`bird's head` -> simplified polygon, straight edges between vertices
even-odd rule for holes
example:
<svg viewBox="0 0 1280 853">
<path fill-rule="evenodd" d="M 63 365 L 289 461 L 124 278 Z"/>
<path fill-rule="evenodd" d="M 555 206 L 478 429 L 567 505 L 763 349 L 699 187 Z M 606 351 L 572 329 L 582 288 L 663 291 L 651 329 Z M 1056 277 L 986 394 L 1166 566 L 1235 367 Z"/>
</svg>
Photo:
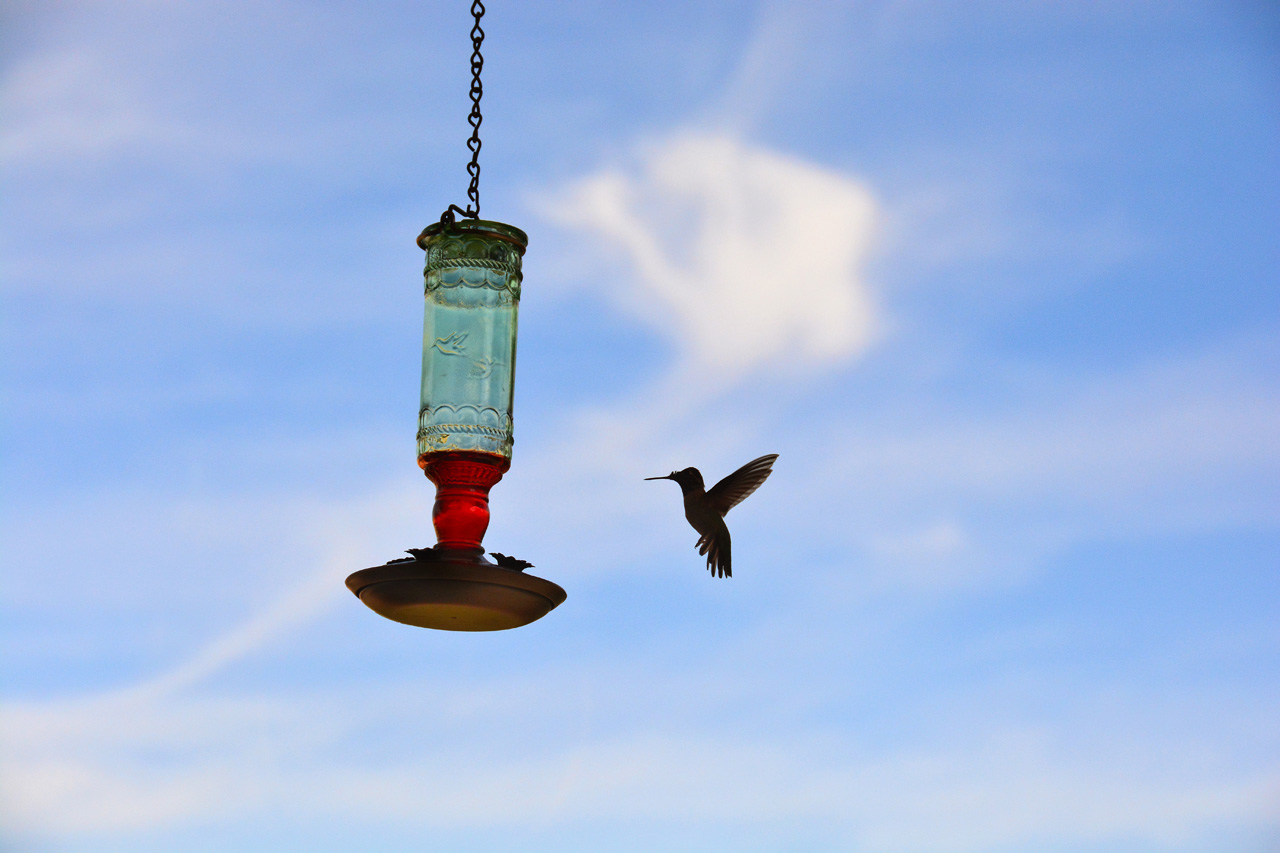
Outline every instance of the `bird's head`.
<svg viewBox="0 0 1280 853">
<path fill-rule="evenodd" d="M 676 481 L 681 487 L 683 493 L 687 493 L 693 490 L 701 490 L 705 488 L 703 478 L 698 468 L 691 467 L 678 471 L 674 471 L 670 474 L 662 477 L 644 478 L 648 480 L 668 479 Z"/>
</svg>

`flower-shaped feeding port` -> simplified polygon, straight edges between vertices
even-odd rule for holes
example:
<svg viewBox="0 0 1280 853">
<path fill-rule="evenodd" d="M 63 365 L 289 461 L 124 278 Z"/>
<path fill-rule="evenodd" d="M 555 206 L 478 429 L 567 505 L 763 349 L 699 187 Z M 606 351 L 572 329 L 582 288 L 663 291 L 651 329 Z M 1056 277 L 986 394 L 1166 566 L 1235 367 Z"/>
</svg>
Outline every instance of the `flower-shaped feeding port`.
<svg viewBox="0 0 1280 853">
<path fill-rule="evenodd" d="M 434 548 L 411 550 L 412 557 L 356 572 L 347 578 L 347 586 L 370 608 L 390 619 L 412 625 L 449 630 L 480 631 L 518 627 L 540 618 L 565 600 L 566 594 L 560 586 L 524 572 L 532 564 L 500 553 L 487 560 L 482 542 L 490 520 L 489 491 L 510 467 L 513 439 L 513 402 L 518 308 L 522 282 L 521 264 L 528 238 L 520 229 L 490 220 L 443 221 L 427 227 L 417 240 L 426 253 L 421 400 L 417 438 L 418 464 L 437 488 L 432 517 L 438 540 Z"/>
</svg>

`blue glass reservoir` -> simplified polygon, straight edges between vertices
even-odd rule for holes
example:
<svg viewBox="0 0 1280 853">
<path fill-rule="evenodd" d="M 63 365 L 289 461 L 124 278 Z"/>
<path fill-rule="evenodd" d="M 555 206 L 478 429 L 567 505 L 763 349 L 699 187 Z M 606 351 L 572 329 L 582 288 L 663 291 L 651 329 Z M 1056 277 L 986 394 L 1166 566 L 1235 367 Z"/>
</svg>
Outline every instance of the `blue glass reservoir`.
<svg viewBox="0 0 1280 853">
<path fill-rule="evenodd" d="M 528 239 L 522 230 L 502 223 L 480 220 L 464 220 L 453 223 L 434 223 L 419 236 L 419 245 L 426 250 L 422 379 L 417 444 L 419 462 L 425 469 L 428 455 L 468 451 L 510 458 L 513 440 L 513 399 L 518 310 L 522 278 L 521 263 Z"/>
</svg>

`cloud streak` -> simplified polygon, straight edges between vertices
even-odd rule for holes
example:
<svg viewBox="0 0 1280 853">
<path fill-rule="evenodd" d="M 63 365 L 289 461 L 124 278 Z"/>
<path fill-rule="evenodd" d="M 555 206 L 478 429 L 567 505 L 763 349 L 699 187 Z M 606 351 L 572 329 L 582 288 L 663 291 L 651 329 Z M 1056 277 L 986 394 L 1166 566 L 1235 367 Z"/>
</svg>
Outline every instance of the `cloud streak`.
<svg viewBox="0 0 1280 853">
<path fill-rule="evenodd" d="M 552 721 L 576 712 L 573 685 L 585 678 L 610 690 L 610 702 L 622 705 L 642 686 L 600 678 L 600 672 L 553 673 L 536 693 L 502 690 L 506 701 L 485 702 L 483 685 L 449 682 L 437 692 L 379 690 L 356 698 L 342 694 L 268 700 L 167 699 L 142 705 L 14 703 L 0 713 L 4 732 L 24 731 L 21 741 L 6 735 L 10 783 L 4 799 L 9 824 L 57 837 L 199 823 L 213 817 L 247 817 L 267 809 L 289 821 L 386 820 L 415 831 L 471 828 L 523 830 L 546 823 L 581 825 L 594 821 L 747 821 L 761 827 L 816 826 L 832 842 L 870 851 L 915 850 L 954 853 L 1014 846 L 1124 838 L 1164 844 L 1191 843 L 1223 823 L 1250 823 L 1265 818 L 1280 778 L 1268 772 L 1228 775 L 1065 743 L 1051 730 L 989 728 L 968 732 L 956 746 L 868 752 L 846 734 L 816 729 L 812 736 L 749 737 L 686 730 L 661 718 L 586 738 L 494 739 L 495 753 L 479 760 L 464 747 L 509 722 L 511 697 L 518 695 L 527 732 L 545 732 Z M 402 742 L 399 759 L 362 760 L 341 749 L 380 727 Z M 664 684 L 660 678 L 642 689 L 665 694 L 686 685 Z M 145 758 L 159 752 L 172 758 L 158 764 Z"/>
</svg>

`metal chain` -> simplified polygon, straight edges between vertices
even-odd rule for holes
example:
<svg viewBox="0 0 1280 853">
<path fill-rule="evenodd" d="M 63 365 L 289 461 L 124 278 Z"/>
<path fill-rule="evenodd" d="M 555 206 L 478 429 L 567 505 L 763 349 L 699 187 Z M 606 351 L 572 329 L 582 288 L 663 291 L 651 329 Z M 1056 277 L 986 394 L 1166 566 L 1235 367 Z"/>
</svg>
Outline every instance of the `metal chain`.
<svg viewBox="0 0 1280 853">
<path fill-rule="evenodd" d="M 481 46 L 485 35 L 480 23 L 486 9 L 480 0 L 473 0 L 471 11 L 475 22 L 470 32 L 473 48 L 471 59 L 472 81 L 469 93 L 473 105 L 467 119 L 473 131 L 466 144 L 472 155 L 467 167 L 470 180 L 467 194 L 470 202 L 465 210 L 452 203 L 442 215 L 441 222 L 447 225 L 455 221 L 454 212 L 466 218 L 478 218 L 480 213 L 479 184 L 480 169 L 478 158 L 482 144 L 478 133 L 483 119 L 480 106 L 483 89 L 480 77 L 484 61 L 481 52 Z"/>
</svg>

